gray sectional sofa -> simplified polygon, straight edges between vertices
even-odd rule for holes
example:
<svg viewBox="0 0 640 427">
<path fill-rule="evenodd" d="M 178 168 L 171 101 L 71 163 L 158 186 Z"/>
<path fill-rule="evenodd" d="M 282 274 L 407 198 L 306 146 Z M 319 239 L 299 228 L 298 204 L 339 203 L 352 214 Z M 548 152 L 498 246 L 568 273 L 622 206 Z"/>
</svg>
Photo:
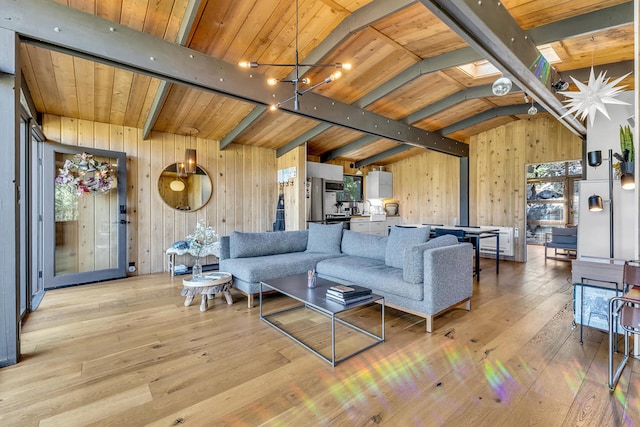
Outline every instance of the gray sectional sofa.
<svg viewBox="0 0 640 427">
<path fill-rule="evenodd" d="M 329 225 L 311 224 L 309 230 L 260 233 L 244 233 L 234 232 L 229 236 L 221 236 L 220 270 L 230 272 L 234 278 L 234 287 L 247 296 L 249 307 L 253 307 L 253 298 L 258 292 L 261 281 L 289 275 L 306 273 L 310 268 L 316 268 L 319 276 L 345 285 L 354 284 L 364 286 L 385 297 L 385 305 L 426 318 L 426 331 L 431 332 L 433 317 L 463 303 L 469 311 L 472 292 L 472 245 L 468 243 L 459 243 L 456 237 L 448 235 L 429 240 L 429 227 L 419 228 L 393 227 L 388 237 L 364 234 L 342 229 L 342 224 Z"/>
</svg>

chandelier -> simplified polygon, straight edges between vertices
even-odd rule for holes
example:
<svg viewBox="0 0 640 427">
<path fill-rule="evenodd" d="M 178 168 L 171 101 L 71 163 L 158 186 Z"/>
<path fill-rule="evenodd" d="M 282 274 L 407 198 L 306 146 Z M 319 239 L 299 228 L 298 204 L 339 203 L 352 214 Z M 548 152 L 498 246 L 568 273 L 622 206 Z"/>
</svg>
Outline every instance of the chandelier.
<svg viewBox="0 0 640 427">
<path fill-rule="evenodd" d="M 271 111 L 277 110 L 284 104 L 293 100 L 294 110 L 299 110 L 299 97 L 312 90 L 324 84 L 328 84 L 342 76 L 340 69 L 348 70 L 351 69 L 351 65 L 346 63 L 334 63 L 330 64 L 324 63 L 318 63 L 308 64 L 299 62 L 298 37 L 299 30 L 298 15 L 298 0 L 296 0 L 295 6 L 296 8 L 296 17 L 295 30 L 296 35 L 295 42 L 295 63 L 277 64 L 279 63 L 260 63 L 256 61 L 240 61 L 239 66 L 243 68 L 257 68 L 261 66 L 286 67 L 294 67 L 294 76 L 290 79 L 280 80 L 273 78 L 268 78 L 267 85 L 274 86 L 280 83 L 291 83 L 294 87 L 294 92 L 292 96 L 269 107 Z M 335 72 L 318 83 L 312 84 L 309 78 L 300 78 L 300 67 L 332 67 L 340 70 Z"/>
</svg>

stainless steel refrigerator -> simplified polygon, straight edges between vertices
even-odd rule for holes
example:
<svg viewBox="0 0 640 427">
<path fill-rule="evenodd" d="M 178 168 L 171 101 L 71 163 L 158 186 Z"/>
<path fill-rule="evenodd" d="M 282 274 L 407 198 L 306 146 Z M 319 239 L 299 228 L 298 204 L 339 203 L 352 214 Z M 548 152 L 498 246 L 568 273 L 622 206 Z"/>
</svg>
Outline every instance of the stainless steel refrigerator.
<svg viewBox="0 0 640 427">
<path fill-rule="evenodd" d="M 321 178 L 309 177 L 307 180 L 307 221 L 320 222 L 325 220 L 327 214 L 335 214 L 337 211 L 337 188 L 341 188 L 341 182 L 328 180 Z M 331 188 L 327 189 L 328 184 Z"/>
<path fill-rule="evenodd" d="M 324 221 L 324 179 L 320 178 L 311 177 L 307 178 L 308 184 L 307 192 L 309 205 L 307 211 L 307 221 Z"/>
</svg>

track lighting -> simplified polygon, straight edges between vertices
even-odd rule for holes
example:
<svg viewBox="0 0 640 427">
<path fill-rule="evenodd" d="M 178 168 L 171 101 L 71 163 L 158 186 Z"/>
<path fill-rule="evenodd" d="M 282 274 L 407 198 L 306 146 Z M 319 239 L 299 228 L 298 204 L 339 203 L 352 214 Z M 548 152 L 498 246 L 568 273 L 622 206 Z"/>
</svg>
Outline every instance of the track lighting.
<svg viewBox="0 0 640 427">
<path fill-rule="evenodd" d="M 553 83 L 552 83 L 551 87 L 556 91 L 566 91 L 569 87 L 569 83 L 560 79 L 557 82 Z"/>
</svg>

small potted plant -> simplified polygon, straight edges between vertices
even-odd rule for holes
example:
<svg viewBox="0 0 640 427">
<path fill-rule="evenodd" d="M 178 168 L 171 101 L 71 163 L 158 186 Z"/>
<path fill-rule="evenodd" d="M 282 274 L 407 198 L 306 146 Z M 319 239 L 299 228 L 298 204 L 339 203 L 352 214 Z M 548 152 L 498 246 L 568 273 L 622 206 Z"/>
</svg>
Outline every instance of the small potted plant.
<svg viewBox="0 0 640 427">
<path fill-rule="evenodd" d="M 621 154 L 617 153 L 613 155 L 620 162 L 613 165 L 613 166 L 619 174 L 634 173 L 635 165 L 634 149 L 633 140 L 633 136 L 629 125 L 624 126 L 620 126 L 620 146 Z"/>
</svg>

